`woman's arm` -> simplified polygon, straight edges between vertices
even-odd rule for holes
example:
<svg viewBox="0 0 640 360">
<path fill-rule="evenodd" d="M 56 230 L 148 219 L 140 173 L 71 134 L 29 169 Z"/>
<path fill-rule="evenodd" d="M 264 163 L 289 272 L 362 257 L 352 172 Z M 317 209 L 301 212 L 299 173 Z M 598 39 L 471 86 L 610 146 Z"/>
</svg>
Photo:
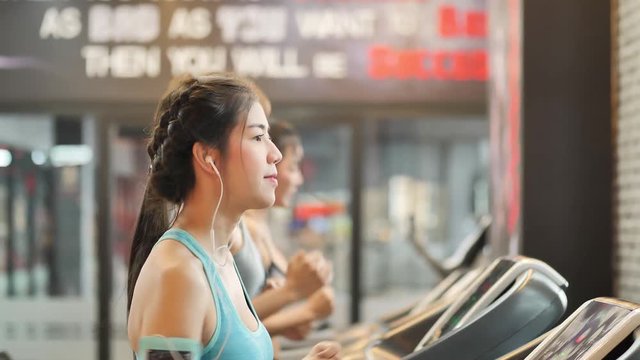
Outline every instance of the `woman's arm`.
<svg viewBox="0 0 640 360">
<path fill-rule="evenodd" d="M 315 316 L 313 312 L 305 306 L 301 304 L 293 307 L 286 308 L 263 320 L 263 323 L 268 332 L 273 336 L 279 335 L 283 335 L 286 331 L 296 327 L 310 323 L 315 320 Z"/>
<path fill-rule="evenodd" d="M 332 288 L 325 287 L 320 290 L 316 291 L 306 302 L 284 309 L 269 317 L 263 320 L 264 325 L 272 336 L 276 335 L 280 335 L 289 330 L 298 326 L 307 324 L 315 320 L 323 319 L 331 314 L 334 309 L 334 294 Z"/>
<path fill-rule="evenodd" d="M 260 318 L 264 319 L 290 304 L 308 297 L 328 283 L 331 270 L 327 268 L 326 263 L 316 256 L 302 252 L 299 252 L 292 257 L 287 270 L 284 286 L 266 291 L 253 298 L 252 302 Z"/>
<path fill-rule="evenodd" d="M 272 288 L 261 293 L 252 299 L 252 303 L 260 319 L 264 319 L 279 311 L 288 305 L 298 301 L 302 298 L 298 293 L 285 283 L 286 285 L 279 288 Z"/>
<path fill-rule="evenodd" d="M 204 321 L 210 302 L 206 301 L 212 297 L 207 293 L 208 285 L 201 269 L 192 262 L 183 262 L 156 267 L 158 271 L 154 274 L 149 271 L 146 278 L 147 284 L 140 284 L 142 289 L 145 293 L 141 299 L 145 303 L 136 308 L 142 311 L 141 322 L 137 336 L 138 339 L 147 336 L 157 336 L 192 339 L 202 343 Z M 215 319 L 211 328 L 215 328 Z"/>
</svg>

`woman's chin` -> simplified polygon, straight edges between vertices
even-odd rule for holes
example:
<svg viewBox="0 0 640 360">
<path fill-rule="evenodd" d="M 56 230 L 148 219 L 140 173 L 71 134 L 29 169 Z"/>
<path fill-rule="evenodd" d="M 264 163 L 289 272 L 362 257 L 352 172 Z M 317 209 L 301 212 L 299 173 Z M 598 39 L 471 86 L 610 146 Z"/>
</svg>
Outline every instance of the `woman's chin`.
<svg viewBox="0 0 640 360">
<path fill-rule="evenodd" d="M 275 195 L 272 194 L 271 196 L 265 196 L 263 197 L 259 200 L 254 208 L 257 209 L 262 209 L 269 208 L 273 206 L 275 202 Z"/>
</svg>

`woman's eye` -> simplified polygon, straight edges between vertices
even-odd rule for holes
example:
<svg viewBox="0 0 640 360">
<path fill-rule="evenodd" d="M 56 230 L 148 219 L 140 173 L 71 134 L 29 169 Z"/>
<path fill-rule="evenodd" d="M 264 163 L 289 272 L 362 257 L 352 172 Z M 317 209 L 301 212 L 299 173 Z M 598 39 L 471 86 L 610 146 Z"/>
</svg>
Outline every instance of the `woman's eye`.
<svg viewBox="0 0 640 360">
<path fill-rule="evenodd" d="M 258 141 L 262 141 L 262 138 L 265 136 L 263 135 L 258 135 L 253 138 Z"/>
</svg>

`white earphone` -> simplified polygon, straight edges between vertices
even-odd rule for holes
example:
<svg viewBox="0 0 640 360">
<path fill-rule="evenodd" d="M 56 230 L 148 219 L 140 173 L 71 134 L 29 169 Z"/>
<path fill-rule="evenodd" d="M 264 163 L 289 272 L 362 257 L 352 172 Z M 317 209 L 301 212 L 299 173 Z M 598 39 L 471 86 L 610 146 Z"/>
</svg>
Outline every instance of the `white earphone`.
<svg viewBox="0 0 640 360">
<path fill-rule="evenodd" d="M 211 156 L 207 155 L 205 159 L 205 161 L 211 165 L 213 169 L 216 173 L 220 179 L 221 182 L 221 176 L 218 169 L 217 168 L 214 161 Z"/>
<path fill-rule="evenodd" d="M 219 265 L 223 266 L 225 265 L 229 255 L 229 250 L 231 246 L 231 243 L 216 248 L 215 239 L 215 233 L 213 227 L 214 222 L 218 212 L 223 196 L 224 190 L 224 186 L 222 178 L 220 173 L 215 164 L 215 162 L 211 156 L 207 155 L 205 158 L 205 161 L 210 164 L 212 168 L 216 174 L 219 180 L 220 184 L 220 196 L 214 211 L 212 220 L 211 235 L 214 242 L 214 261 L 216 257 L 221 257 L 222 261 L 218 261 Z"/>
</svg>

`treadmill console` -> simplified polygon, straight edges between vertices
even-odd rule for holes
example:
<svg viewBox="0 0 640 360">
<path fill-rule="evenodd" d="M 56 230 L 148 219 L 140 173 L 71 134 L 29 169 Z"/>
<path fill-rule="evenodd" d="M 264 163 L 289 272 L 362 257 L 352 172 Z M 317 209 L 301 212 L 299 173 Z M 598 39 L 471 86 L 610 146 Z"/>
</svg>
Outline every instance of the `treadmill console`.
<svg viewBox="0 0 640 360">
<path fill-rule="evenodd" d="M 559 330 L 537 347 L 527 359 L 548 360 L 575 360 L 583 358 L 588 352 L 601 347 L 615 332 L 614 327 L 622 325 L 630 320 L 630 316 L 637 309 L 624 302 L 610 302 L 605 299 L 596 299 L 586 303 L 559 327 Z"/>
<path fill-rule="evenodd" d="M 453 303 L 421 340 L 415 350 L 417 351 L 430 345 L 449 335 L 459 328 L 468 325 L 480 313 L 497 306 L 511 296 L 513 292 L 517 291 L 524 282 L 535 273 L 549 280 L 549 284 L 546 288 L 551 287 L 555 290 L 557 286 L 566 286 L 566 280 L 546 264 L 538 260 L 521 256 L 502 257 L 495 260 L 461 295 L 457 301 Z"/>
<path fill-rule="evenodd" d="M 407 341 L 420 333 L 416 329 L 410 328 L 399 329 L 399 333 L 391 333 L 380 341 L 367 349 L 366 354 L 370 359 L 393 359 L 432 360 L 452 359 L 461 360 L 493 360 L 517 348 L 546 331 L 556 324 L 566 308 L 566 280 L 548 265 L 538 260 L 521 256 L 498 258 L 467 286 L 457 298 L 433 324 L 417 345 L 412 349 L 413 341 Z"/>
<path fill-rule="evenodd" d="M 456 327 L 460 321 L 485 293 L 487 293 L 496 282 L 514 265 L 514 261 L 507 259 L 501 259 L 498 264 L 494 267 L 492 271 L 482 282 L 477 288 L 459 308 L 447 321 L 442 327 L 441 335 L 445 334 Z"/>
</svg>

